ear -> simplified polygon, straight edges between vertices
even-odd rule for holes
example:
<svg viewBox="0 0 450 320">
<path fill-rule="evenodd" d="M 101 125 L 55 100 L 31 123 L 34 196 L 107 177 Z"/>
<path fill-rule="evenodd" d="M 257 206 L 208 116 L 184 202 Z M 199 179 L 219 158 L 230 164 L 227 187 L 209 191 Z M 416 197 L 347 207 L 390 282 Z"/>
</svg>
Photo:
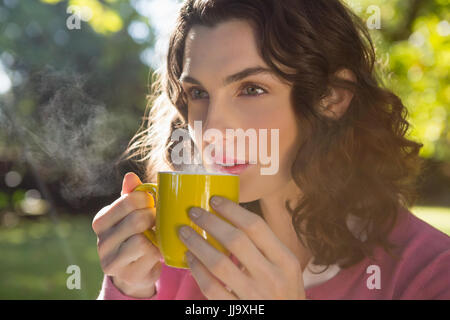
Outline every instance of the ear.
<svg viewBox="0 0 450 320">
<path fill-rule="evenodd" d="M 334 119 L 339 119 L 344 115 L 348 108 L 351 102 L 353 97 L 353 93 L 349 90 L 344 88 L 331 87 L 329 95 L 325 97 L 321 100 L 319 104 L 320 108 L 320 112 L 325 116 Z M 356 77 L 353 72 L 348 69 L 341 69 L 334 74 L 339 78 L 353 82 L 356 82 Z"/>
</svg>

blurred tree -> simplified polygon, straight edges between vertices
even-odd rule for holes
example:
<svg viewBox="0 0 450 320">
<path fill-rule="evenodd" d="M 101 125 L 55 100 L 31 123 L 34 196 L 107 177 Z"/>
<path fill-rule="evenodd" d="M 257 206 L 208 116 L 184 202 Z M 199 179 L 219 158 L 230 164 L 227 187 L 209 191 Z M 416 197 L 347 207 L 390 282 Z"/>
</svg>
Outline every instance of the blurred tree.
<svg viewBox="0 0 450 320">
<path fill-rule="evenodd" d="M 32 1 L 0 0 L 0 161 L 8 161 L 18 166 L 23 159 L 23 151 L 32 150 L 32 160 L 40 164 L 37 168 L 43 180 L 49 182 L 61 180 L 68 185 L 77 186 L 99 180 L 98 189 L 66 189 L 67 194 L 79 192 L 80 197 L 99 196 L 112 191 L 109 185 L 118 185 L 112 173 L 107 172 L 138 128 L 145 108 L 151 71 L 147 61 L 141 59 L 143 51 L 154 46 L 155 36 L 147 17 L 141 16 L 128 0 L 116 1 L 76 0 L 64 1 L 52 0 Z M 81 18 L 79 29 L 70 29 L 68 21 L 71 17 Z M 140 32 L 131 32 L 130 26 L 140 26 Z M 12 167 L 6 167 L 0 174 L 3 181 L 4 173 Z M 89 175 L 94 177 L 82 178 Z"/>
<path fill-rule="evenodd" d="M 345 0 L 363 19 L 369 19 L 374 13 L 369 9 L 371 5 L 380 8 L 381 25 L 380 29 L 370 29 L 378 51 L 379 66 L 384 73 L 385 84 L 401 97 L 410 114 L 409 120 L 412 125 L 410 133 L 413 138 L 422 142 L 424 146 L 421 150 L 421 156 L 442 161 L 450 161 L 450 83 L 449 79 L 450 59 L 450 26 L 448 22 L 450 17 L 449 0 Z"/>
<path fill-rule="evenodd" d="M 11 170 L 11 165 L 2 170 L 1 161 L 19 162 L 23 148 L 17 134 L 18 126 L 26 135 L 31 149 L 40 148 L 43 154 L 32 159 L 47 164 L 37 170 L 48 180 L 68 179 L 67 171 L 78 171 L 78 176 L 70 178 L 73 184 L 81 185 L 93 182 L 80 177 L 96 173 L 93 179 L 104 176 L 106 172 L 99 169 L 121 153 L 140 125 L 144 111 L 152 67 L 147 58 L 155 47 L 156 37 L 155 27 L 142 9 L 164 12 L 174 0 L 46 0 L 34 1 L 0 0 L 0 171 Z M 438 161 L 450 163 L 450 84 L 449 80 L 450 52 L 449 0 L 344 0 L 368 25 L 374 40 L 385 85 L 401 97 L 409 111 L 410 135 L 425 144 L 420 153 L 424 157 Z M 65 166 L 58 171 L 45 155 L 51 155 Z M 91 169 L 85 172 L 81 159 L 90 160 Z M 85 192 L 81 196 L 97 196 L 100 192 L 92 189 Z M 57 151 L 65 148 L 72 153 L 73 158 Z M 441 171 L 441 175 L 450 176 L 447 164 Z M 373 23 L 379 10 L 379 30 Z M 1 204 L 8 203 L 3 192 Z M 70 188 L 66 193 L 77 193 Z M 103 181 L 104 186 L 112 181 Z"/>
</svg>

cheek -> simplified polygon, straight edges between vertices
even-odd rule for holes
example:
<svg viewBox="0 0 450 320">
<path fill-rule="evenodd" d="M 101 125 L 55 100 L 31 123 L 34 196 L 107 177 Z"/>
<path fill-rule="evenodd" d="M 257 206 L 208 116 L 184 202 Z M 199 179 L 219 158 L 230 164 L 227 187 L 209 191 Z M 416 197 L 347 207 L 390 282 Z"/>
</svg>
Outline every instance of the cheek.
<svg viewBox="0 0 450 320">
<path fill-rule="evenodd" d="M 271 166 L 259 164 L 241 176 L 241 185 L 240 202 L 247 202 L 255 200 L 282 189 L 291 180 L 291 167 L 300 145 L 300 139 L 299 128 L 294 113 L 289 104 L 278 105 L 278 107 L 248 118 L 247 125 L 256 129 L 267 129 L 266 149 L 269 157 L 274 157 L 272 145 L 278 142 L 278 171 L 273 175 L 261 175 L 261 167 L 267 168 Z M 271 141 L 271 129 L 278 129 L 278 140 Z M 260 140 L 260 131 L 258 130 L 258 143 Z"/>
<path fill-rule="evenodd" d="M 191 107 L 191 105 L 188 109 L 188 124 L 192 131 L 191 133 L 191 137 L 193 137 L 194 123 L 196 121 L 201 121 L 202 126 L 203 125 L 206 119 L 207 115 L 207 108 L 205 107 L 199 106 Z M 196 141 L 195 141 L 197 146 L 200 145 L 201 141 L 201 137 L 196 137 Z"/>
<path fill-rule="evenodd" d="M 299 134 L 299 128 L 293 108 L 289 101 L 289 96 L 287 95 L 282 97 L 278 96 L 272 99 L 260 102 L 258 111 L 252 108 L 252 112 L 243 112 L 240 116 L 245 127 L 244 129 L 255 129 L 258 137 L 258 153 L 260 153 L 260 144 L 265 135 L 265 147 L 267 156 L 278 157 L 279 169 L 284 171 L 283 175 L 287 174 L 286 171 L 291 169 L 289 167 L 295 157 L 300 143 Z M 271 130 L 278 130 L 278 139 L 272 139 Z M 267 130 L 263 137 L 261 129 Z M 278 151 L 277 155 L 272 153 Z M 265 167 L 267 165 L 261 165 Z"/>
<path fill-rule="evenodd" d="M 295 121 L 294 117 L 286 120 L 285 125 L 280 130 L 280 160 L 283 159 L 283 163 L 291 162 L 297 153 L 300 146 L 300 135 L 298 125 Z"/>
<path fill-rule="evenodd" d="M 278 130 L 278 141 L 274 139 L 273 144 L 278 143 L 278 153 L 280 164 L 288 162 L 296 153 L 299 146 L 299 128 L 294 114 L 287 106 L 284 108 L 279 108 L 285 110 L 279 110 L 275 112 L 265 115 L 263 120 L 264 124 L 260 124 L 260 128 L 267 128 L 267 150 L 272 150 L 271 141 L 271 130 Z"/>
<path fill-rule="evenodd" d="M 196 121 L 202 121 L 202 122 L 206 119 L 207 115 L 207 106 L 200 103 L 196 103 L 195 105 L 190 105 L 188 108 L 188 120 L 189 124 L 193 126 L 195 120 Z"/>
</svg>

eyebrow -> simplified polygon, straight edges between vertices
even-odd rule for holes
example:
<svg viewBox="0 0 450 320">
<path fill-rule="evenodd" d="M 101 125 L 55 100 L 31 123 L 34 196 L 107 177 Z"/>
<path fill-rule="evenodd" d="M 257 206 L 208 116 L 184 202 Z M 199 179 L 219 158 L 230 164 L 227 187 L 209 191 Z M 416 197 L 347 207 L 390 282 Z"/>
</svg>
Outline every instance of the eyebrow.
<svg viewBox="0 0 450 320">
<path fill-rule="evenodd" d="M 250 67 L 231 75 L 227 76 L 223 81 L 223 86 L 229 85 L 231 83 L 236 82 L 250 76 L 263 73 L 268 73 L 273 74 L 274 72 L 270 69 L 262 67 L 257 66 L 255 67 Z M 186 82 L 198 85 L 202 84 L 196 79 L 184 73 L 179 77 L 179 82 Z"/>
</svg>

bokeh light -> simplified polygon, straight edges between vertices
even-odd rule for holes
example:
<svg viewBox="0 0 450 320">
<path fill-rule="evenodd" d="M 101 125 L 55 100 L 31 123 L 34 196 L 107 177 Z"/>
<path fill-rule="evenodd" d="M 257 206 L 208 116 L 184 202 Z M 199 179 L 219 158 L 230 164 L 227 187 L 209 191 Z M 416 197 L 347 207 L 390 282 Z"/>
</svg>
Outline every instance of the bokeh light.
<svg viewBox="0 0 450 320">
<path fill-rule="evenodd" d="M 14 171 L 9 171 L 5 176 L 5 183 L 8 187 L 12 188 L 16 187 L 20 184 L 22 180 L 22 176 L 18 172 Z"/>
</svg>

